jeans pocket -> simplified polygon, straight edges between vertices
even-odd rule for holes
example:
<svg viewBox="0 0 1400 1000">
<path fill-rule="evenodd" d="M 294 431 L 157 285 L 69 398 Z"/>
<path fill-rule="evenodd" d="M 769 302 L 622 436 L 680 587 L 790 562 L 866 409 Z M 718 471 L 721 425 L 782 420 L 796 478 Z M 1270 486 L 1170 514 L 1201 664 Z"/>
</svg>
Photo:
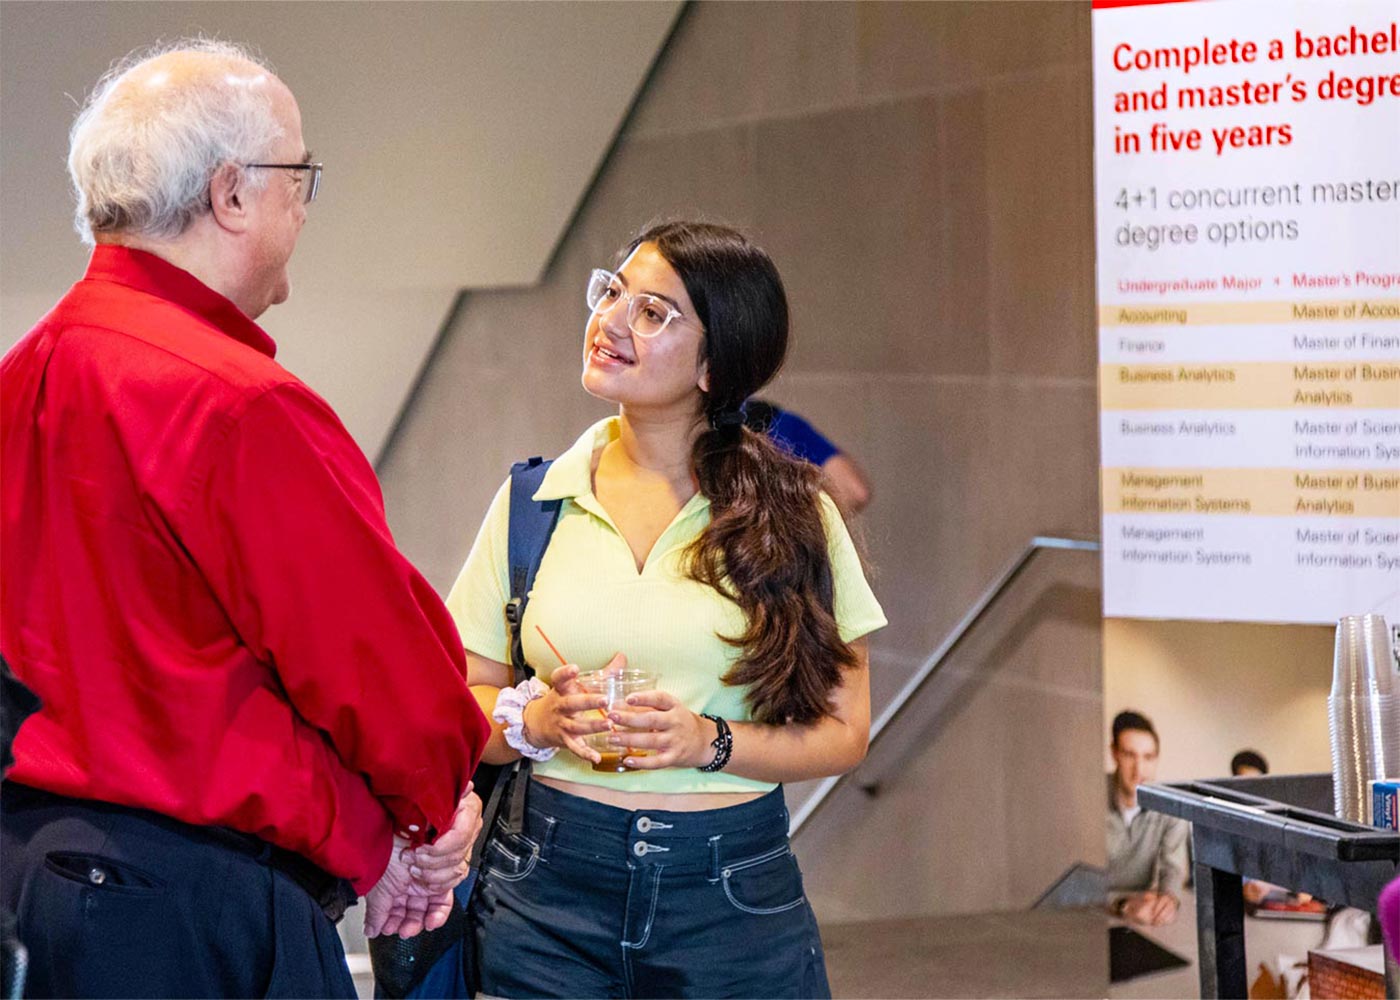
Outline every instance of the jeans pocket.
<svg viewBox="0 0 1400 1000">
<path fill-rule="evenodd" d="M 165 881 L 128 863 L 97 854 L 55 851 L 45 855 L 45 866 L 48 871 L 59 877 L 82 885 L 91 890 L 101 893 L 133 895 L 154 895 L 165 891 Z"/>
<path fill-rule="evenodd" d="M 532 873 L 539 859 L 539 848 L 534 842 L 520 835 L 507 834 L 498 829 L 488 841 L 483 851 L 481 866 L 484 874 L 490 878 L 510 882 L 521 881 Z"/>
<path fill-rule="evenodd" d="M 805 901 L 801 875 L 789 845 L 785 843 L 779 847 L 749 858 L 725 864 L 721 871 L 721 880 L 726 897 L 731 905 L 742 912 L 759 915 L 782 913 L 802 905 Z"/>
</svg>

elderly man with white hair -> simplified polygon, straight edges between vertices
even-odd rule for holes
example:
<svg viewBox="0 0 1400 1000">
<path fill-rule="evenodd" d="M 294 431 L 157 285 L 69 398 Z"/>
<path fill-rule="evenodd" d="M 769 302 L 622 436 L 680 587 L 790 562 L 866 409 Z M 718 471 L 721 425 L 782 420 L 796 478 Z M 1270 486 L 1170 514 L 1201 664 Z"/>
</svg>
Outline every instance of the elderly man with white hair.
<svg viewBox="0 0 1400 1000">
<path fill-rule="evenodd" d="M 44 704 L 19 734 L 3 796 L 2 895 L 30 952 L 31 996 L 355 996 L 333 921 L 366 892 L 366 932 L 410 935 L 444 923 L 481 817 L 469 780 L 490 730 L 466 687 L 462 645 L 439 598 L 393 545 L 373 471 L 327 404 L 274 360 L 275 344 L 254 320 L 290 294 L 287 266 L 319 182 L 292 93 L 266 66 L 237 46 L 198 40 L 127 60 L 99 83 L 72 127 L 70 162 L 80 233 L 95 246 L 86 274 L 0 363 L 0 649 Z"/>
</svg>

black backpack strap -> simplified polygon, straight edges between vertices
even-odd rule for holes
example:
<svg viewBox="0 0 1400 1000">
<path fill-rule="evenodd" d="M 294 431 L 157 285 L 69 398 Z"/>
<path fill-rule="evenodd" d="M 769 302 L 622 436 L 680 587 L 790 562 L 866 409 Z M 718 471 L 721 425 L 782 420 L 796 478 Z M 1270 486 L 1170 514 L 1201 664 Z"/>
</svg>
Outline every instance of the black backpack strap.
<svg viewBox="0 0 1400 1000">
<path fill-rule="evenodd" d="M 511 469 L 508 540 L 510 595 L 504 610 L 510 636 L 510 654 L 513 678 L 516 683 L 534 674 L 524 656 L 521 628 L 528 596 L 558 518 L 561 502 L 557 500 L 537 502 L 533 498 L 552 462 L 537 457 L 515 464 Z M 473 848 L 470 864 L 473 871 L 477 869 L 482 851 L 503 805 L 503 793 L 510 788 L 511 799 L 506 819 L 514 829 L 523 818 L 525 785 L 522 774 L 528 774 L 528 761 L 522 759 L 497 770 L 484 804 L 482 832 Z"/>
<path fill-rule="evenodd" d="M 511 664 L 516 684 L 535 673 L 525 660 L 521 632 L 525 608 L 529 594 L 557 520 L 561 504 L 559 500 L 537 501 L 533 498 L 552 462 L 533 457 L 512 467 L 509 512 L 508 555 L 510 594 L 505 610 L 511 641 Z"/>
</svg>

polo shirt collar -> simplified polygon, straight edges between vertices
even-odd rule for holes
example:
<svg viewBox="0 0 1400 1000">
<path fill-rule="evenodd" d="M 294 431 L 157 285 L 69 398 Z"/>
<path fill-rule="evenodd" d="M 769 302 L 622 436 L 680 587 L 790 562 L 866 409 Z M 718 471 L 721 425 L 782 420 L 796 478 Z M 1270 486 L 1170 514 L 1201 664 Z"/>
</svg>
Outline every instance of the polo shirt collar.
<svg viewBox="0 0 1400 1000">
<path fill-rule="evenodd" d="M 275 357 L 276 344 L 268 334 L 226 297 L 210 288 L 188 272 L 149 252 L 113 244 L 101 244 L 94 248 L 84 279 L 116 283 L 171 302 L 202 318 L 230 337 L 270 357 Z"/>
<path fill-rule="evenodd" d="M 620 418 L 614 415 L 597 422 L 589 428 L 565 451 L 554 460 L 533 497 L 536 502 L 569 498 L 594 513 L 606 518 L 593 496 L 592 479 L 593 454 L 620 435 Z M 709 508 L 710 500 L 698 491 L 684 507 L 678 516 Z"/>
<path fill-rule="evenodd" d="M 554 460 L 533 497 L 537 502 L 568 498 L 575 499 L 592 493 L 592 454 L 620 435 L 620 419 L 615 415 L 593 424 L 566 450 Z"/>
</svg>

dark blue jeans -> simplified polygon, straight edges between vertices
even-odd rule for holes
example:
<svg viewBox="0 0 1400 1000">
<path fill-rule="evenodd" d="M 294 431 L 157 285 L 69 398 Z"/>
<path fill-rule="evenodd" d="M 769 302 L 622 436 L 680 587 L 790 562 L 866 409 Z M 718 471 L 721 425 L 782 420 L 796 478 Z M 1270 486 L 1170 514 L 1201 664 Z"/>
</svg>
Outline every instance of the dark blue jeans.
<svg viewBox="0 0 1400 1000">
<path fill-rule="evenodd" d="M 785 997 L 826 998 L 830 996 L 819 934 L 787 836 L 788 817 L 780 788 L 748 804 L 700 812 L 626 811 L 531 782 L 521 830 L 499 821 L 484 852 L 472 928 L 479 957 L 483 995 L 498 997 Z"/>
</svg>

